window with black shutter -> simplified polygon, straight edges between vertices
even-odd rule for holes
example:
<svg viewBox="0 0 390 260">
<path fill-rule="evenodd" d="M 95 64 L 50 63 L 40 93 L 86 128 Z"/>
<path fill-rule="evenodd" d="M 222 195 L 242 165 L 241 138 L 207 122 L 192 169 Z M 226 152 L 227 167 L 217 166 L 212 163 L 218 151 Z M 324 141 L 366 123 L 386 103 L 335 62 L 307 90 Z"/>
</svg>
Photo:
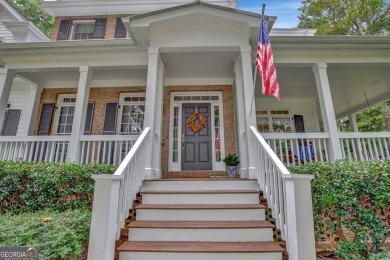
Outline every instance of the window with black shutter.
<svg viewBox="0 0 390 260">
<path fill-rule="evenodd" d="M 105 18 L 99 18 L 95 20 L 95 25 L 93 38 L 96 39 L 104 39 L 106 27 L 107 19 Z"/>
<path fill-rule="evenodd" d="M 42 110 L 39 123 L 37 135 L 49 135 L 50 133 L 50 131 L 52 120 L 55 104 L 53 103 L 46 103 L 42 105 Z"/>
<path fill-rule="evenodd" d="M 67 40 L 69 35 L 69 32 L 71 24 L 71 20 L 62 20 L 60 26 L 57 38 L 57 40 Z"/>
<path fill-rule="evenodd" d="M 116 28 L 115 33 L 115 38 L 127 38 L 127 31 L 122 20 L 120 19 L 122 18 L 117 18 Z"/>
<path fill-rule="evenodd" d="M 17 132 L 18 125 L 21 112 L 21 110 L 17 109 L 7 109 L 5 115 L 4 120 L 2 126 L 2 128 L 0 132 L 2 136 L 16 136 Z"/>
<path fill-rule="evenodd" d="M 103 130 L 103 134 L 106 135 L 114 135 L 116 131 L 116 124 L 118 107 L 118 103 L 114 102 L 116 103 L 108 103 L 106 104 L 105 115 Z"/>
</svg>

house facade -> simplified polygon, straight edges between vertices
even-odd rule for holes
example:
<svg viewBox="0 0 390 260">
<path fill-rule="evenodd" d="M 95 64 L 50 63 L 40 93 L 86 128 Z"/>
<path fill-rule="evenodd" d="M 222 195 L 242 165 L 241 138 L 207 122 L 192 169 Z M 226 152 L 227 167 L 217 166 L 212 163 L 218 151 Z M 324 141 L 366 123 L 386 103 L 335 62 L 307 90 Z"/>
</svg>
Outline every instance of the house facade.
<svg viewBox="0 0 390 260">
<path fill-rule="evenodd" d="M 281 102 L 261 94 L 261 77 L 253 83 L 254 67 L 261 15 L 237 9 L 237 1 L 141 1 L 70 1 L 42 1 L 44 9 L 56 17 L 50 42 L 1 43 L 0 48 L 0 120 L 3 124 L 0 140 L 0 159 L 61 162 L 70 161 L 81 163 L 105 163 L 121 165 L 133 149 L 133 154 L 141 148 L 140 137 L 148 139 L 142 163 L 146 179 L 158 179 L 162 177 L 189 176 L 195 177 L 224 175 L 225 167 L 223 159 L 228 153 L 237 153 L 241 158 L 240 177 L 253 178 L 262 168 L 259 158 L 272 150 L 278 158 L 270 157 L 281 172 L 280 163 L 291 165 L 316 161 L 330 161 L 343 158 L 354 160 L 381 159 L 390 155 L 390 133 L 358 133 L 355 114 L 364 108 L 390 99 L 390 37 L 314 36 L 314 30 L 272 28 L 277 17 L 266 16 L 281 90 Z M 337 119 L 350 116 L 353 123 L 352 133 L 338 133 Z M 21 78 L 30 85 L 29 91 L 18 91 L 17 78 Z M 191 128 L 191 124 L 201 128 L 195 130 Z M 262 137 L 266 143 L 257 143 Z"/>
<path fill-rule="evenodd" d="M 257 41 L 259 15 L 237 10 L 235 2 L 219 1 L 206 3 L 142 4 L 121 3 L 114 7 L 101 3 L 66 1 L 44 1 L 43 5 L 48 12 L 56 16 L 51 42 L 39 42 L 1 45 L 2 60 L 7 71 L 3 73 L 4 82 L 10 82 L 16 74 L 27 82 L 29 90 L 18 90 L 16 79 L 10 91 L 3 91 L 2 111 L 11 109 L 9 124 L 3 123 L 4 135 L 14 135 L 22 137 L 40 136 L 41 141 L 25 159 L 36 160 L 119 163 L 146 125 L 155 124 L 158 149 L 156 170 L 167 174 L 183 170 L 203 170 L 224 171 L 224 154 L 239 152 L 244 158 L 247 150 L 244 140 L 245 125 L 255 124 L 283 161 L 294 164 L 300 161 L 322 161 L 351 156 L 357 159 L 382 156 L 374 153 L 366 155 L 356 147 L 354 151 L 344 151 L 345 142 L 355 141 L 341 139 L 337 130 L 336 119 L 349 116 L 368 106 L 388 99 L 388 37 L 316 37 L 313 30 L 272 29 L 276 17 L 267 17 L 282 94 L 281 103 L 260 94 L 261 80 L 259 76 L 253 87 L 254 59 Z M 208 104 L 206 115 L 212 121 L 201 135 L 208 133 L 201 154 L 207 154 L 207 158 L 195 158 L 197 150 L 189 144 L 183 149 L 188 134 L 184 130 L 184 104 Z M 148 102 L 147 84 L 154 84 L 153 102 Z M 311 133 L 310 145 L 300 145 L 307 134 L 292 133 Z M 115 156 L 109 157 L 101 155 L 105 149 L 115 151 Z M 3 155 L 3 159 L 21 157 L 18 153 Z M 194 160 L 196 167 L 186 166 L 186 160 Z M 241 117 L 246 109 L 250 109 L 244 123 Z M 147 123 L 148 107 L 152 110 L 151 121 Z M 78 148 L 76 154 L 68 152 L 69 146 Z M 151 59 L 154 54 L 158 60 L 152 69 Z M 280 133 L 284 133 L 283 138 L 290 141 L 280 144 Z M 250 84 L 250 89 L 240 88 L 238 84 Z M 55 142 L 56 137 L 61 139 L 60 146 Z M 381 141 L 385 153 L 386 140 Z M 199 160 L 207 160 L 203 168 Z M 116 144 L 109 136 L 115 135 Z M 196 105 L 190 110 L 199 111 Z M 239 100 L 240 90 L 244 100 Z M 87 93 L 80 93 L 81 86 Z M 243 60 L 246 52 L 248 61 Z M 83 104 L 76 103 L 82 98 Z M 362 51 L 365 45 L 371 46 Z"/>
</svg>

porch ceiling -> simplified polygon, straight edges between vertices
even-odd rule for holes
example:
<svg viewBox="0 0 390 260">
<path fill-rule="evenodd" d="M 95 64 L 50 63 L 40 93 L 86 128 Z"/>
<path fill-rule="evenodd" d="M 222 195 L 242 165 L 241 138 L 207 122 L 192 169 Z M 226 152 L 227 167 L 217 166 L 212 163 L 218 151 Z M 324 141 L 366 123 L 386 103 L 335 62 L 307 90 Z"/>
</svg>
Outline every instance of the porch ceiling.
<svg viewBox="0 0 390 260">
<path fill-rule="evenodd" d="M 215 84 L 217 79 L 221 83 L 225 82 L 231 84 L 234 78 L 233 70 L 233 66 L 237 56 L 237 52 L 224 52 L 214 53 L 201 52 L 197 53 L 163 53 L 162 58 L 166 68 L 165 83 L 167 85 L 174 85 L 181 84 L 185 85 L 210 84 Z"/>
<path fill-rule="evenodd" d="M 328 75 L 336 117 L 340 118 L 361 110 L 386 100 L 390 99 L 390 78 L 389 74 L 390 68 L 390 64 L 328 64 Z M 276 64 L 281 91 L 282 98 L 313 98 L 318 99 L 314 74 L 310 65 L 305 66 L 294 64 Z M 261 94 L 261 78 L 258 77 L 256 83 L 256 89 L 255 93 L 257 98 L 273 98 L 267 97 Z"/>
</svg>

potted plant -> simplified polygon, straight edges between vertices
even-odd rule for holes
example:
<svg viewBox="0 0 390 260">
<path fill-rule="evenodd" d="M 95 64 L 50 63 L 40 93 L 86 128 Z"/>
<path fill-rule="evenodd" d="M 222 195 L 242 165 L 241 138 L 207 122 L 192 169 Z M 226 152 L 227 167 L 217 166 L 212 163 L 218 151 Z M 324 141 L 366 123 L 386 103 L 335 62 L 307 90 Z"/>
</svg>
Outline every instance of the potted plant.
<svg viewBox="0 0 390 260">
<path fill-rule="evenodd" d="M 237 175 L 237 169 L 240 162 L 239 157 L 235 154 L 228 154 L 223 160 L 227 166 L 227 172 L 230 178 L 231 177 L 236 177 Z"/>
</svg>

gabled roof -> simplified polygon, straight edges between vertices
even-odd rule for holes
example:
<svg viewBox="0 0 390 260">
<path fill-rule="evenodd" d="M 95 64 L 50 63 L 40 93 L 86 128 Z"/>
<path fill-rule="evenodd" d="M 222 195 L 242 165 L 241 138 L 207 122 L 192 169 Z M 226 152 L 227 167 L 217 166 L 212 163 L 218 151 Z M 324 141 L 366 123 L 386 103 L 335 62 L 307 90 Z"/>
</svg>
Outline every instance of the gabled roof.
<svg viewBox="0 0 390 260">
<path fill-rule="evenodd" d="M 175 6 L 186 4 L 194 0 L 65 0 L 67 1 L 59 0 L 42 0 L 42 5 L 49 14 L 56 16 L 76 16 L 99 15 L 128 14 L 140 14 Z M 238 0 L 203 0 L 216 5 L 218 5 L 233 8 L 237 7 Z"/>
<path fill-rule="evenodd" d="M 140 19 L 142 18 L 154 16 L 159 14 L 166 13 L 177 10 L 184 9 L 194 6 L 203 6 L 215 9 L 217 9 L 229 12 L 243 15 L 256 18 L 261 18 L 260 14 L 242 10 L 237 9 L 218 5 L 206 3 L 202 1 L 198 0 L 194 1 L 194 2 L 186 4 L 163 9 L 150 12 L 129 17 L 129 21 Z M 275 22 L 277 17 L 273 16 L 264 16 L 265 18 L 268 22 L 268 30 L 270 31 L 272 28 Z M 260 26 L 260 21 L 259 24 Z"/>
<path fill-rule="evenodd" d="M 209 26 L 219 26 L 225 30 L 235 30 L 241 33 L 248 33 L 248 39 L 254 38 L 257 42 L 259 31 L 261 15 L 259 14 L 207 3 L 198 0 L 194 2 L 138 15 L 121 18 L 134 42 L 144 47 L 149 46 L 150 37 L 153 31 L 153 25 L 160 24 L 160 31 L 170 27 L 171 30 L 178 29 L 183 29 L 183 26 L 187 26 L 188 28 L 197 23 L 203 23 L 203 26 L 207 26 L 206 19 Z M 271 30 L 276 20 L 276 16 L 264 16 L 268 23 L 268 29 Z"/>
</svg>

